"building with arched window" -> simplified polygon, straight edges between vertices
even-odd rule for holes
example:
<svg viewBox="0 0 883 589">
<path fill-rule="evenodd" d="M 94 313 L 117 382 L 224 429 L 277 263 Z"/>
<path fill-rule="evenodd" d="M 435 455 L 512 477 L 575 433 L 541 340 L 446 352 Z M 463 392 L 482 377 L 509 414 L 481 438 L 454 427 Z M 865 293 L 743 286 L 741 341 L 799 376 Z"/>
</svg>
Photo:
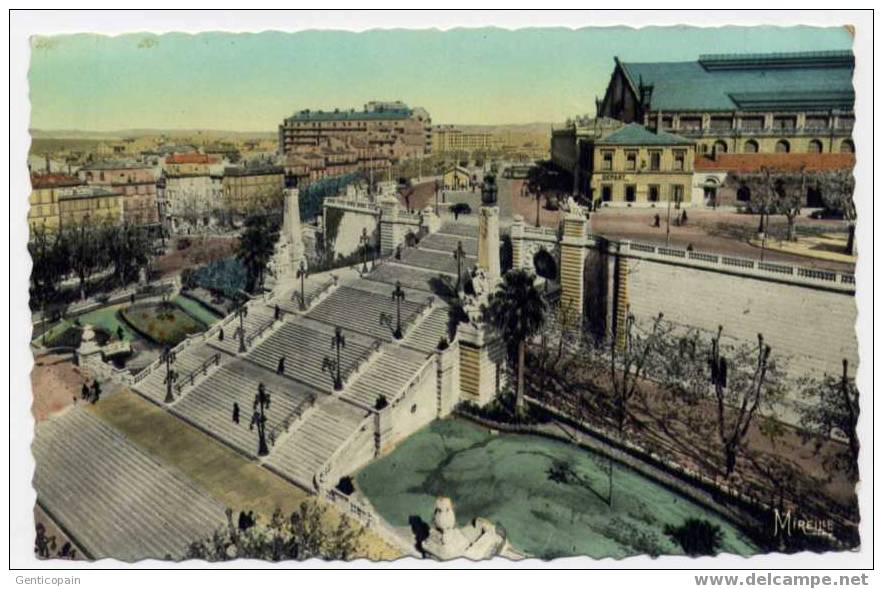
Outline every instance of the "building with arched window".
<svg viewBox="0 0 883 589">
<path fill-rule="evenodd" d="M 697 155 L 744 153 L 850 153 L 855 151 L 850 139 L 854 122 L 854 92 L 852 84 L 854 57 L 851 51 L 821 51 L 797 53 L 702 55 L 695 62 L 628 63 L 616 59 L 614 71 L 603 98 L 597 101 L 597 116 L 614 118 L 627 123 L 637 122 L 652 130 L 659 129 L 695 140 Z"/>
<path fill-rule="evenodd" d="M 750 154 L 719 154 L 715 158 L 703 157 L 695 157 L 692 189 L 692 199 L 694 203 L 702 203 L 706 206 L 742 206 L 751 199 L 750 189 L 738 180 L 740 175 L 758 173 L 767 168 L 779 173 L 795 173 L 803 169 L 808 173 L 853 169 L 856 157 L 850 153 L 768 153 L 754 153 Z M 817 207 L 822 206 L 821 194 L 811 184 L 807 188 L 806 207 Z"/>
</svg>

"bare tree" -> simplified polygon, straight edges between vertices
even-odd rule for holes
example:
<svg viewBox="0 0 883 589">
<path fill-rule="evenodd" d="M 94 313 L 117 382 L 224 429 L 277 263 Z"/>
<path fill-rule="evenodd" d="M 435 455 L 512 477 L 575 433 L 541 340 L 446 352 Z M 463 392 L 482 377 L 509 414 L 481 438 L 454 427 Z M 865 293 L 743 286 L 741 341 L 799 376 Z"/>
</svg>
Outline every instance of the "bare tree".
<svg viewBox="0 0 883 589">
<path fill-rule="evenodd" d="M 858 390 L 854 379 L 848 375 L 848 361 L 844 358 L 842 374 L 839 378 L 831 375 L 826 375 L 821 379 L 808 380 L 803 390 L 803 396 L 809 401 L 801 410 L 801 425 L 807 433 L 807 440 L 811 436 L 815 438 L 815 449 L 817 453 L 831 435 L 846 437 L 849 452 L 845 455 L 834 456 L 832 466 L 851 476 L 857 474 L 860 444 L 858 439 L 857 428 L 859 413 L 859 405 Z"/>
<path fill-rule="evenodd" d="M 741 345 L 722 350 L 721 338 L 723 330 L 722 325 L 713 339 L 709 359 L 711 382 L 717 402 L 717 429 L 723 448 L 726 477 L 731 476 L 735 470 L 737 459 L 756 413 L 762 404 L 768 404 L 774 400 L 778 392 L 778 374 L 775 364 L 771 360 L 771 347 L 765 343 L 762 335 L 758 334 L 756 347 Z"/>
<path fill-rule="evenodd" d="M 662 313 L 653 319 L 649 331 L 643 331 L 637 328 L 634 315 L 629 313 L 626 320 L 624 345 L 620 344 L 619 338 L 615 334 L 610 337 L 608 344 L 608 367 L 613 397 L 613 416 L 616 423 L 618 432 L 621 438 L 631 415 L 631 401 L 640 390 L 640 386 L 647 376 L 655 357 L 660 340 L 667 336 L 671 328 L 664 326 Z"/>
</svg>

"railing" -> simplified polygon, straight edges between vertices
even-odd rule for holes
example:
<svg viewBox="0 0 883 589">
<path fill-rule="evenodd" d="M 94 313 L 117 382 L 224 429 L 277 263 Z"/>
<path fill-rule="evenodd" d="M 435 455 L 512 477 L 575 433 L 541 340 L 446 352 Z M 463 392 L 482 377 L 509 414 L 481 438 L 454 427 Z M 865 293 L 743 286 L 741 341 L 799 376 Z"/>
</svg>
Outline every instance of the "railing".
<svg viewBox="0 0 883 589">
<path fill-rule="evenodd" d="M 352 516 L 366 528 L 374 527 L 375 519 L 371 509 L 362 505 L 361 501 L 350 497 L 346 495 L 337 489 L 333 487 L 326 492 L 326 499 L 335 504 L 342 504 L 346 507 L 345 512 Z"/>
<path fill-rule="evenodd" d="M 312 394 L 302 401 L 289 412 L 281 421 L 271 428 L 268 436 L 274 446 L 275 441 L 278 437 L 280 431 L 287 432 L 295 421 L 301 418 L 306 411 L 314 406 L 317 400 L 315 395 Z"/>
<path fill-rule="evenodd" d="M 813 283 L 829 287 L 834 286 L 837 290 L 854 291 L 855 278 L 853 274 L 815 268 L 810 268 L 756 260 L 745 258 L 679 249 L 623 240 L 620 244 L 620 253 L 627 255 L 632 254 L 638 257 L 656 257 L 662 259 L 675 259 L 692 262 L 697 266 L 708 268 L 719 267 L 757 276 L 764 276 L 776 279 L 790 277 L 792 282 L 812 285 Z"/>
<path fill-rule="evenodd" d="M 210 366 L 213 365 L 218 366 L 220 363 L 220 353 L 216 353 L 205 360 L 200 364 L 200 366 L 193 370 L 175 385 L 175 392 L 179 393 L 188 385 L 193 386 L 199 374 L 206 375 Z"/>
<path fill-rule="evenodd" d="M 333 278 L 329 278 L 326 282 L 321 285 L 316 291 L 306 296 L 306 300 L 304 302 L 304 307 L 309 308 L 313 302 L 323 295 L 332 288 L 333 288 L 336 282 Z M 300 303 L 301 297 L 301 291 L 296 290 L 292 293 L 291 300 Z"/>
<path fill-rule="evenodd" d="M 266 331 L 276 323 L 277 319 L 275 317 L 270 319 L 258 327 L 252 334 L 247 336 L 245 341 L 246 347 L 250 347 L 253 342 L 258 338 L 262 336 Z"/>
<path fill-rule="evenodd" d="M 318 470 L 314 480 L 317 485 L 317 491 L 321 491 L 321 489 L 324 485 L 325 480 L 333 468 L 335 462 L 345 449 L 348 449 L 358 436 L 367 431 L 374 424 L 375 412 L 371 411 L 361 422 L 359 422 L 352 432 L 339 444 Z"/>
<path fill-rule="evenodd" d="M 323 206 L 344 207 L 353 208 L 375 214 L 379 214 L 379 207 L 374 203 L 368 200 L 356 197 L 357 198 L 337 197 L 326 197 L 323 202 Z"/>
</svg>

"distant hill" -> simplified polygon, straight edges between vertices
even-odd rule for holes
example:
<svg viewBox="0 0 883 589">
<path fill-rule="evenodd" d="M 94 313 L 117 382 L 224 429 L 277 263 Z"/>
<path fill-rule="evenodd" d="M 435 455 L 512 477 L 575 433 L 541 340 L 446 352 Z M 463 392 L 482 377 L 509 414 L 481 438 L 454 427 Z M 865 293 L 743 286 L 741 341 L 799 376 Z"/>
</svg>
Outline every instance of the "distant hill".
<svg viewBox="0 0 883 589">
<path fill-rule="evenodd" d="M 225 138 L 223 137 L 270 139 L 277 137 L 277 133 L 273 131 L 235 131 L 204 129 L 129 129 L 109 131 L 62 130 L 40 129 L 30 129 L 31 136 L 36 139 L 80 139 L 109 140 L 127 138 L 164 135 L 168 137 L 191 137 L 195 135 L 201 135 L 213 138 Z"/>
</svg>

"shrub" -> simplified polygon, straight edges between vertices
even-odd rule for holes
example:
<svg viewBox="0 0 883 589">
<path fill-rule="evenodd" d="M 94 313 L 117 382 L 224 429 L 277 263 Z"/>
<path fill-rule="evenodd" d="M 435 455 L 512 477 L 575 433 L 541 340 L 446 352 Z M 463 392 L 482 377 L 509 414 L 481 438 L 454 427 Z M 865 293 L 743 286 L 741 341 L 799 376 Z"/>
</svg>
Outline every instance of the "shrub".
<svg viewBox="0 0 883 589">
<path fill-rule="evenodd" d="M 687 555 L 692 556 L 715 555 L 722 545 L 723 534 L 719 526 L 708 521 L 690 517 L 679 526 L 666 525 L 663 532 L 679 545 Z"/>
<path fill-rule="evenodd" d="M 246 270 L 242 262 L 235 257 L 226 257 L 202 266 L 195 271 L 193 277 L 193 283 L 210 291 L 223 293 L 228 298 L 235 298 L 241 290 L 245 289 L 247 280 Z"/>
</svg>

